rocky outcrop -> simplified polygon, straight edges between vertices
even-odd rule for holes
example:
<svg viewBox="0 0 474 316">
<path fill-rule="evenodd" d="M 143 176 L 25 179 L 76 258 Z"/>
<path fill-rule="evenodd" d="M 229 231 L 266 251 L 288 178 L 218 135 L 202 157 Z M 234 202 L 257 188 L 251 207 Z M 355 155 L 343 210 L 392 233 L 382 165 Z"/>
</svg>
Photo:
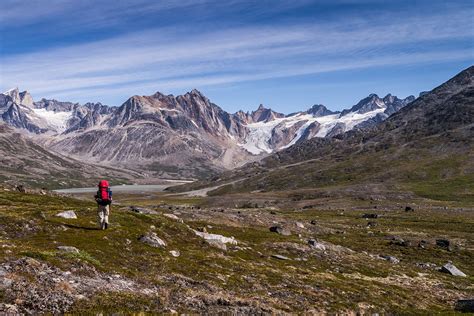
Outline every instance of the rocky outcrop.
<svg viewBox="0 0 474 316">
<path fill-rule="evenodd" d="M 159 238 L 155 232 L 151 232 L 149 233 L 148 233 L 139 237 L 138 240 L 150 246 L 157 248 L 164 248 L 167 246 L 166 242 Z"/>
<path fill-rule="evenodd" d="M 64 211 L 57 214 L 56 215 L 57 217 L 61 217 L 67 219 L 77 219 L 77 216 L 75 212 L 71 210 L 67 211 Z"/>
</svg>

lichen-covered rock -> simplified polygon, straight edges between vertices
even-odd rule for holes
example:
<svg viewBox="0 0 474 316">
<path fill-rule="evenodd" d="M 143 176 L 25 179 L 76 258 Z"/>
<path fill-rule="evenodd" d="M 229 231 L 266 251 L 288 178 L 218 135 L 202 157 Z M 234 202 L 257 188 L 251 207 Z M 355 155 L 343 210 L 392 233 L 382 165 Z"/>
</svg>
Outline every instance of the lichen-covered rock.
<svg viewBox="0 0 474 316">
<path fill-rule="evenodd" d="M 75 212 L 71 210 L 67 210 L 69 211 L 64 211 L 57 214 L 55 215 L 58 217 L 60 217 L 68 219 L 77 219 L 77 216 Z"/>
<path fill-rule="evenodd" d="M 210 234 L 210 233 L 193 230 L 195 234 L 201 237 L 210 245 L 225 251 L 227 248 L 226 244 L 238 245 L 237 244 L 239 243 L 233 238 L 235 237 L 226 237 L 221 235 L 215 234 Z"/>
<path fill-rule="evenodd" d="M 451 263 L 448 263 L 441 267 L 440 271 L 446 273 L 450 274 L 454 276 L 466 277 L 468 276 Z"/>
<path fill-rule="evenodd" d="M 289 236 L 291 235 L 291 231 L 278 225 L 277 225 L 270 227 L 270 231 L 273 232 L 277 233 L 284 236 Z"/>
<path fill-rule="evenodd" d="M 146 234 L 139 237 L 138 240 L 153 247 L 159 248 L 163 248 L 167 246 L 166 242 L 159 238 L 155 232 L 150 232 Z"/>
</svg>

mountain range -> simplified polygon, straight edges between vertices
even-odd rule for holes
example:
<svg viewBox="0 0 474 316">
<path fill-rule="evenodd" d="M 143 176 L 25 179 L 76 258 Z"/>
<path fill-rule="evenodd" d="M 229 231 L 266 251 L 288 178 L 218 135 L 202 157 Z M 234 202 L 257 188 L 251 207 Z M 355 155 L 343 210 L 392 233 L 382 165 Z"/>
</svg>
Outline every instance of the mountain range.
<svg viewBox="0 0 474 316">
<path fill-rule="evenodd" d="M 250 112 L 239 111 L 232 114 L 225 111 L 197 90 L 179 96 L 167 95 L 158 92 L 150 96 L 132 96 L 119 107 L 109 106 L 98 103 L 82 104 L 43 99 L 35 102 L 29 93 L 15 88 L 0 94 L 0 114 L 3 122 L 52 153 L 81 161 L 142 172 L 147 177 L 173 177 L 202 178 L 244 165 L 312 138 L 331 138 L 353 129 L 366 129 L 376 125 L 414 100 L 413 96 L 401 99 L 389 94 L 382 98 L 373 93 L 350 108 L 339 112 L 334 112 L 319 103 L 306 110 L 286 115 L 260 105 L 257 110 Z"/>
<path fill-rule="evenodd" d="M 420 196 L 439 200 L 448 199 L 467 200 L 472 199 L 474 176 L 474 66 L 471 66 L 443 84 L 429 92 L 423 94 L 415 100 L 402 108 L 382 122 L 364 129 L 355 129 L 331 138 L 314 138 L 300 142 L 288 148 L 279 151 L 261 160 L 222 174 L 212 180 L 197 182 L 175 190 L 190 190 L 211 188 L 210 193 L 215 195 L 241 192 L 310 190 L 306 194 L 317 194 L 325 196 L 348 193 L 366 198 L 371 195 L 373 199 L 388 198 L 392 193 L 398 196 L 403 192 L 410 192 Z"/>
</svg>

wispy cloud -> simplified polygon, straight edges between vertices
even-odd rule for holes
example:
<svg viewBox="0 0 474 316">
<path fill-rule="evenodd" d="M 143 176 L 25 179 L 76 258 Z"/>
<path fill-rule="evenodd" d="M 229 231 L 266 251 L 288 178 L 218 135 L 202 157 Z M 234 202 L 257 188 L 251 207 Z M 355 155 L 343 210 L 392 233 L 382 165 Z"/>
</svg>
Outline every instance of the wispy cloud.
<svg viewBox="0 0 474 316">
<path fill-rule="evenodd" d="M 474 59 L 472 45 L 449 45 L 458 42 L 472 42 L 474 38 L 474 28 L 466 27 L 464 21 L 470 21 L 472 12 L 455 10 L 426 16 L 387 16 L 382 14 L 371 19 L 347 19 L 325 22 L 300 22 L 282 25 L 268 23 L 248 26 L 234 26 L 216 30 L 174 25 L 121 35 L 109 39 L 25 54 L 2 57 L 0 87 L 4 89 L 13 86 L 20 86 L 31 91 L 34 95 L 79 100 L 106 101 L 139 93 L 149 94 L 159 90 L 177 90 L 247 81 L 261 80 L 354 69 L 395 65 Z M 142 6 L 123 1 L 113 8 L 105 20 L 112 20 L 124 7 L 136 13 L 195 5 L 196 1 L 143 2 Z M 70 1 L 51 0 L 57 2 L 53 11 L 39 10 L 39 16 L 44 14 L 54 16 L 65 10 L 70 10 Z M 0 13 L 3 22 L 21 13 L 14 10 Z"/>
</svg>

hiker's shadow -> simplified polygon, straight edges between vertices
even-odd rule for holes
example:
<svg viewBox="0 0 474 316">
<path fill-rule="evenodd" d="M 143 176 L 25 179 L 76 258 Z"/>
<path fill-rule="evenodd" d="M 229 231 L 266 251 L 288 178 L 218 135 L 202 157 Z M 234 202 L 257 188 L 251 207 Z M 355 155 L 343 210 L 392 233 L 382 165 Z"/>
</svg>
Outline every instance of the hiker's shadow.
<svg viewBox="0 0 474 316">
<path fill-rule="evenodd" d="M 80 226 L 69 224 L 61 224 L 64 226 L 68 228 L 74 229 L 91 230 L 89 231 L 102 230 L 98 227 L 86 227 Z"/>
</svg>

